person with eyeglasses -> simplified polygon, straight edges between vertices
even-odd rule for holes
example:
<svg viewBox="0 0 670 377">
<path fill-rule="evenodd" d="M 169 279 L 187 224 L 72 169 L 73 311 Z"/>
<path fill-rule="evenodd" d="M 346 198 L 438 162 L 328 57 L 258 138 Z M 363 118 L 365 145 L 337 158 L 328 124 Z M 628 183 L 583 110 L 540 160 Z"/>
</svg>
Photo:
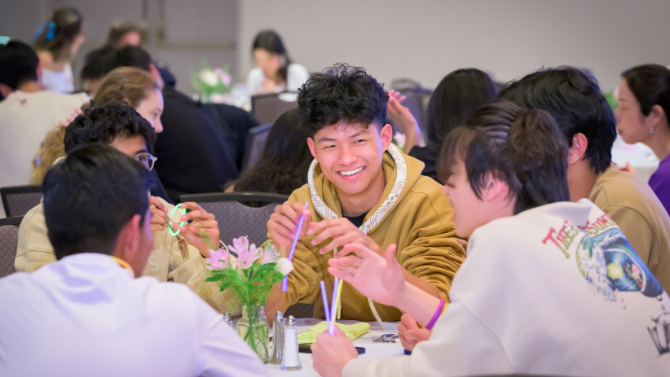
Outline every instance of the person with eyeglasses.
<svg viewBox="0 0 670 377">
<path fill-rule="evenodd" d="M 191 211 L 177 219 L 171 224 L 169 215 L 174 207 L 162 198 L 150 196 L 149 200 L 152 217 L 150 225 L 155 241 L 154 247 L 142 275 L 155 277 L 160 281 L 171 281 L 185 284 L 216 310 L 220 312 L 227 311 L 235 314 L 240 308 L 231 306 L 227 291 L 221 293 L 215 283 L 204 282 L 206 276 L 202 257 L 209 257 L 209 249 L 199 234 L 199 226 L 205 231 L 214 245 L 220 244 L 218 225 L 214 215 L 209 213 L 195 203 L 184 203 L 181 208 L 186 208 Z M 148 170 L 152 170 L 157 159 L 152 154 L 156 135 L 149 122 L 129 105 L 119 102 L 91 108 L 78 115 L 66 129 L 64 144 L 66 154 L 81 145 L 92 143 L 107 144 L 143 164 Z M 20 227 L 15 267 L 17 272 L 32 272 L 44 265 L 56 261 L 53 248 L 48 238 L 48 230 L 45 222 L 43 203 L 26 213 Z M 167 227 L 172 226 L 176 231 L 179 221 L 194 221 L 180 229 L 181 233 L 175 237 L 169 234 Z"/>
</svg>

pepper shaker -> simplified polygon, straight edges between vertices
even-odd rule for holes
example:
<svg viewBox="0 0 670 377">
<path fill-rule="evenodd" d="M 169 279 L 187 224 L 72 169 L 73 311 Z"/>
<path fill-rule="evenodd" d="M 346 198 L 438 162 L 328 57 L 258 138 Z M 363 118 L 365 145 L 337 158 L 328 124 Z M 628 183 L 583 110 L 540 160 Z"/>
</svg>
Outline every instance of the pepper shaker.
<svg viewBox="0 0 670 377">
<path fill-rule="evenodd" d="M 279 311 L 277 311 L 274 318 L 273 331 L 273 344 L 274 348 L 272 357 L 270 361 L 271 364 L 280 365 L 282 364 L 284 344 L 284 321 L 283 314 Z"/>
<path fill-rule="evenodd" d="M 284 326 L 284 346 L 282 363 L 280 369 L 284 371 L 294 371 L 301 370 L 302 368 L 299 358 L 298 341 L 297 327 L 293 316 L 289 316 Z"/>
</svg>

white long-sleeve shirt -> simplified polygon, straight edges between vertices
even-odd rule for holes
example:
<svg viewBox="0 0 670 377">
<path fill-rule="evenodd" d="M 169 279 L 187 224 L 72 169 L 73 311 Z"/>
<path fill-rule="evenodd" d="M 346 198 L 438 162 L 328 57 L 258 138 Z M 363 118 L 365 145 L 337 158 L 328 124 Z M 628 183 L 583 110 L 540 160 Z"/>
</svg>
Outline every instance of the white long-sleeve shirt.
<svg viewBox="0 0 670 377">
<path fill-rule="evenodd" d="M 118 265 L 113 258 L 101 254 L 88 253 L 70 256 L 46 265 L 32 273 L 15 273 L 0 280 L 0 376 L 266 376 L 268 372 L 255 354 L 222 319 L 217 313 L 183 284 L 161 283 L 150 277 L 133 278 L 132 274 Z"/>
<path fill-rule="evenodd" d="M 300 87 L 309 79 L 309 71 L 303 66 L 297 63 L 292 63 L 288 66 L 287 73 L 287 82 L 277 87 L 277 91 L 282 91 L 297 92 Z M 266 78 L 261 68 L 256 67 L 249 72 L 247 79 L 247 90 L 249 94 L 249 98 L 254 95 L 263 94 L 263 82 Z"/>
<path fill-rule="evenodd" d="M 526 211 L 516 216 L 499 219 L 477 229 L 469 240 L 467 259 L 456 275 L 450 293 L 451 303 L 438 321 L 429 340 L 419 343 L 411 356 L 373 359 L 354 359 L 345 366 L 343 376 L 460 376 L 511 373 L 571 376 L 670 376 L 670 299 L 632 248 L 619 229 L 603 212 L 585 198 L 580 203 L 556 203 Z"/>
</svg>

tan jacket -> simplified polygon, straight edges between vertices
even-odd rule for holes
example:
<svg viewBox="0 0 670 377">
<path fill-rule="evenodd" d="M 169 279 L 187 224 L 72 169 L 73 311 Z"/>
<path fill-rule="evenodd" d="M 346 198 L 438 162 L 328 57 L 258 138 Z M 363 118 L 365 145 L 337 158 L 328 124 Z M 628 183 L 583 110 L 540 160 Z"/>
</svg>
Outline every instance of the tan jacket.
<svg viewBox="0 0 670 377">
<path fill-rule="evenodd" d="M 391 244 L 397 244 L 396 256 L 402 267 L 412 274 L 437 288 L 441 297 L 446 300 L 454 275 L 465 259 L 465 241 L 456 238 L 452 217 L 452 209 L 440 185 L 430 178 L 420 175 L 424 164 L 392 147 L 384 154 L 382 164 L 387 183 L 383 194 L 379 201 L 367 214 L 361 229 L 385 250 Z M 334 253 L 320 255 L 318 249 L 330 243 L 331 238 L 316 246 L 310 244 L 316 235 L 308 235 L 298 243 L 294 256 L 294 271 L 289 274 L 286 306 L 298 303 L 315 304 L 314 318 L 324 318 L 320 295 L 320 281 L 325 280 L 329 298 L 335 278 L 327 272 L 327 262 Z M 289 199 L 301 203 L 310 202 L 309 207 L 312 211 L 310 222 L 317 222 L 330 218 L 340 218 L 342 214 L 335 186 L 325 178 L 315 161 L 310 169 L 308 184 L 293 192 Z M 345 282 L 342 292 L 342 319 L 353 319 L 363 321 L 374 321 L 375 319 L 366 297 Z M 396 308 L 374 303 L 375 307 L 383 321 L 399 321 L 402 313 Z"/>
<path fill-rule="evenodd" d="M 618 166 L 613 163 L 608 169 L 599 176 L 588 198 L 605 213 L 617 224 L 639 256 L 646 264 L 666 292 L 670 292 L 670 218 L 662 204 L 649 186 L 635 175 L 627 172 L 618 171 Z"/>
<path fill-rule="evenodd" d="M 221 312 L 226 310 L 236 314 L 240 311 L 238 307 L 230 303 L 229 294 L 220 292 L 216 283 L 205 282 L 206 277 L 205 264 L 199 250 L 187 243 L 183 238 L 170 236 L 168 230 L 154 232 L 154 248 L 149 257 L 142 276 L 152 276 L 163 282 L 169 281 L 185 284 L 216 310 Z M 17 252 L 15 260 L 15 268 L 17 272 L 32 272 L 46 264 L 56 261 L 56 257 L 52 246 L 48 238 L 48 233 L 45 221 L 43 204 L 41 203 L 26 213 L 20 225 Z M 161 200 L 170 212 L 174 206 Z"/>
</svg>

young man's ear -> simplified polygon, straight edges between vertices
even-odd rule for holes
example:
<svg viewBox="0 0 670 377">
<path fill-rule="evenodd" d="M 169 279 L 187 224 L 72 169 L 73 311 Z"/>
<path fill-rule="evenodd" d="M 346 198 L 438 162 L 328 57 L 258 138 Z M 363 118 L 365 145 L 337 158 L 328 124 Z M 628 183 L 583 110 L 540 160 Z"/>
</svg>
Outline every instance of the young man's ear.
<svg viewBox="0 0 670 377">
<path fill-rule="evenodd" d="M 382 144 L 383 151 L 387 151 L 390 146 L 392 142 L 393 136 L 393 130 L 391 124 L 387 124 L 381 128 L 380 132 L 380 136 Z"/>
<path fill-rule="evenodd" d="M 316 158 L 316 149 L 315 142 L 313 138 L 309 137 L 307 140 L 308 146 L 313 157 Z"/>
<path fill-rule="evenodd" d="M 113 255 L 127 262 L 134 270 L 141 256 L 140 247 L 141 240 L 140 215 L 134 215 L 129 222 L 126 223 L 122 228 L 117 239 L 117 244 Z"/>
<path fill-rule="evenodd" d="M 485 184 L 481 191 L 482 200 L 486 202 L 491 202 L 501 198 L 506 200 L 509 196 L 509 186 L 502 180 L 497 178 L 493 173 L 490 172 L 486 174 L 484 180 Z"/>
<path fill-rule="evenodd" d="M 577 134 L 573 136 L 572 142 L 568 152 L 568 164 L 572 165 L 582 160 L 586 151 L 588 145 L 588 141 L 585 135 L 581 133 L 577 133 Z"/>
</svg>

